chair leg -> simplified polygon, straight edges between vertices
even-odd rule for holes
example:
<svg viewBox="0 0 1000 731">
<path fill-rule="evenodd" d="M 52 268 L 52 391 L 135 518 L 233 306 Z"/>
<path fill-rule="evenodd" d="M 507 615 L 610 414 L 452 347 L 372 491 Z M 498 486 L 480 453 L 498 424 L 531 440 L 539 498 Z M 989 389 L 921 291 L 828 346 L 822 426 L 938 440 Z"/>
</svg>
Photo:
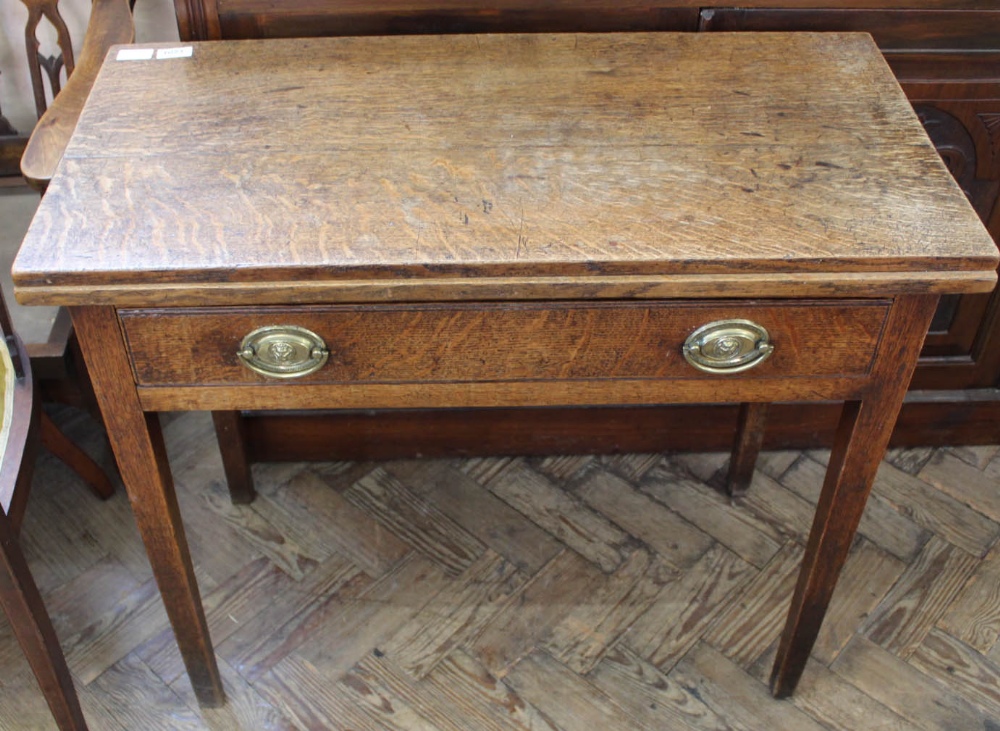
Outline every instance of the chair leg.
<svg viewBox="0 0 1000 731">
<path fill-rule="evenodd" d="M 741 403 L 737 429 L 726 482 L 727 493 L 733 498 L 745 495 L 750 486 L 758 456 L 762 446 L 768 406 L 766 403 Z"/>
<path fill-rule="evenodd" d="M 77 473 L 88 485 L 93 493 L 101 499 L 108 499 L 113 495 L 115 490 L 114 486 L 103 469 L 63 433 L 43 410 L 40 417 L 40 435 L 42 444 L 55 456 Z"/>
<path fill-rule="evenodd" d="M 251 463 L 246 448 L 246 432 L 242 414 L 238 411 L 213 411 L 212 415 L 231 498 L 232 504 L 250 504 L 256 496 L 251 469 Z"/>
<path fill-rule="evenodd" d="M 35 675 L 60 731 L 86 731 L 87 727 L 64 655 L 49 617 L 20 548 L 5 517 L 0 513 L 0 602 Z"/>
</svg>

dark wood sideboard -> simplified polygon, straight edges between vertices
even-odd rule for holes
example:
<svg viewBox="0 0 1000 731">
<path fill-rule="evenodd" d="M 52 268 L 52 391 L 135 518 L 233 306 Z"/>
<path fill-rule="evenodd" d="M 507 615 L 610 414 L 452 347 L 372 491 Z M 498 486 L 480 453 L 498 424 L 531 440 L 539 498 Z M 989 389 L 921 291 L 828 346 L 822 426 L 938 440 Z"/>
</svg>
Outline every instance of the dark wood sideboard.
<svg viewBox="0 0 1000 731">
<path fill-rule="evenodd" d="M 710 32 L 757 31 L 864 31 L 872 34 L 914 106 L 934 144 L 996 241 L 1000 238 L 1000 8 L 994 0 L 742 0 L 737 7 L 711 6 L 692 0 L 633 1 L 602 0 L 285 0 L 174 0 L 182 40 L 417 33 L 609 31 L 632 30 Z M 607 452 L 729 448 L 737 422 L 735 406 L 703 406 L 588 409 L 585 414 L 578 409 L 453 411 L 377 413 L 361 412 L 322 416 L 294 414 L 246 414 L 238 428 L 254 461 L 338 456 L 379 457 L 413 454 Z M 998 442 L 1000 430 L 1000 292 L 948 297 L 941 302 L 892 441 L 897 445 Z M 839 405 L 785 404 L 773 407 L 764 447 L 803 447 L 830 444 L 839 411 Z"/>
</svg>

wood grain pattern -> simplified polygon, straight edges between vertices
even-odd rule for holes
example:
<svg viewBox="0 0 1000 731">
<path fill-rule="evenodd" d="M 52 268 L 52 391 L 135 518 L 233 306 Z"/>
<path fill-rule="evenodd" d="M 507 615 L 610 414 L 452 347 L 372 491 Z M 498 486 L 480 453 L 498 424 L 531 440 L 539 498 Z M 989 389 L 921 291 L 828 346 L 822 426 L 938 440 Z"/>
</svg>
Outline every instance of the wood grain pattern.
<svg viewBox="0 0 1000 731">
<path fill-rule="evenodd" d="M 877 494 L 869 500 L 859 526 L 859 533 L 898 558 L 909 561 L 919 553 L 931 535 L 928 531 L 913 521 L 908 515 L 909 511 L 897 511 Z M 783 477 L 782 484 L 811 503 L 817 502 L 824 468 L 823 464 L 814 459 L 806 458 L 798 461 Z M 817 456 L 828 462 L 826 454 Z"/>
<path fill-rule="evenodd" d="M 759 568 L 767 564 L 781 547 L 784 537 L 771 524 L 756 518 L 751 511 L 746 510 L 735 513 L 728 509 L 728 499 L 669 462 L 663 461 L 647 474 L 641 485 L 641 491 L 666 506 L 745 560 Z"/>
<path fill-rule="evenodd" d="M 89 20 L 80 55 L 66 83 L 41 117 L 35 127 L 21 157 L 21 171 L 27 181 L 38 190 L 44 190 L 54 174 L 68 144 L 104 59 L 108 47 L 113 44 L 130 43 L 134 38 L 134 27 L 130 8 L 126 0 L 96 0 L 92 5 Z"/>
<path fill-rule="evenodd" d="M 646 727 L 704 731 L 750 731 L 749 727 L 725 713 L 719 713 L 702 699 L 700 690 L 679 682 L 628 650 L 620 648 L 602 660 L 589 677 L 594 684 L 613 697 Z"/>
<path fill-rule="evenodd" d="M 784 697 L 792 693 L 819 632 L 839 574 L 847 558 L 880 462 L 886 450 L 894 421 L 902 404 L 923 340 L 937 304 L 937 298 L 925 297 L 898 297 L 890 311 L 887 328 L 900 334 L 880 350 L 872 371 L 878 387 L 859 402 L 847 402 L 844 407 L 802 563 L 771 677 L 771 687 L 775 697 Z"/>
<path fill-rule="evenodd" d="M 20 290 L 44 286 L 55 304 L 59 288 L 114 283 L 154 302 L 162 285 L 183 285 L 191 297 L 206 281 L 267 283 L 449 276 L 552 276 L 752 274 L 973 271 L 981 284 L 994 280 L 996 249 L 947 173 L 869 39 L 850 35 L 608 36 L 423 37 L 256 42 L 200 45 L 193 57 L 164 63 L 108 62 L 64 162 L 66 177 L 102 179 L 101 190 L 53 181 L 14 267 Z M 130 112 L 145 93 L 156 94 L 158 113 L 148 126 Z M 104 213 L 68 225 L 81 207 Z M 294 146 L 272 130 L 298 128 Z M 159 88 L 184 88 L 185 94 L 159 95 Z M 251 58 L 260 74 L 240 75 Z"/>
<path fill-rule="evenodd" d="M 195 731 L 200 723 L 197 713 L 180 702 L 179 695 L 170 687 L 151 682 L 152 671 L 134 655 L 128 655 L 95 681 L 97 688 L 116 688 L 116 702 L 108 704 L 105 713 L 123 728 L 147 728 L 153 731 Z"/>
<path fill-rule="evenodd" d="M 225 45 L 150 67 L 149 89 L 168 79 L 184 103 L 163 108 L 161 128 L 134 122 L 135 135 L 107 135 L 123 122 L 117 112 L 84 118 L 76 148 L 35 220 L 20 272 L 52 291 L 108 282 L 155 303 L 158 282 L 186 289 L 192 306 L 217 282 L 276 288 L 296 306 L 290 283 L 496 276 L 554 277 L 747 275 L 797 281 L 800 300 L 812 291 L 796 272 L 834 274 L 850 288 L 871 274 L 910 273 L 917 288 L 953 285 L 946 272 L 961 271 L 976 287 L 993 281 L 997 252 L 944 171 L 868 38 L 829 36 L 711 38 L 640 36 L 423 39 Z M 813 365 L 731 379 L 659 378 L 628 369 L 632 340 L 615 340 L 591 357 L 592 330 L 572 320 L 581 311 L 638 312 L 640 323 L 656 307 L 579 304 L 442 307 L 423 332 L 408 319 L 373 328 L 378 318 L 344 324 L 395 341 L 383 379 L 352 376 L 280 387 L 210 378 L 212 362 L 178 385 L 125 360 L 134 336 L 156 334 L 158 326 L 121 333 L 114 307 L 83 306 L 74 313 L 151 555 L 180 644 L 200 700 L 210 704 L 221 691 L 159 431 L 143 411 L 160 408 L 421 407 L 640 403 L 695 400 L 847 399 L 774 669 L 772 687 L 778 697 L 791 693 L 802 673 L 845 560 L 937 298 L 890 291 L 858 339 L 851 330 L 857 317 L 834 318 L 816 348 L 787 337 L 790 352 L 812 350 Z M 589 688 L 579 674 L 605 653 L 610 641 L 584 641 L 564 620 L 586 594 L 610 606 L 582 615 L 615 638 L 656 600 L 657 587 L 631 581 L 646 557 L 632 533 L 655 535 L 645 513 L 671 511 L 634 487 L 613 496 L 608 484 L 584 483 L 573 496 L 520 460 L 478 477 L 490 491 L 578 553 L 560 553 L 509 598 L 468 646 L 489 672 L 525 694 L 525 682 L 547 676 L 560 695 Z M 237 671 L 259 679 L 294 653 L 369 700 L 396 695 L 410 725 L 436 712 L 414 694 L 418 681 L 367 658 L 487 550 L 460 526 L 377 468 L 348 486 L 340 498 L 371 514 L 444 569 L 411 554 L 370 582 L 355 566 L 338 567 L 331 582 L 262 643 L 234 632 L 226 642 L 248 641 Z M 749 600 L 730 603 L 701 637 L 744 666 L 756 662 L 773 642 L 800 549 L 792 540 L 747 585 Z M 171 116 L 183 111 L 187 125 L 232 93 L 248 99 L 247 81 L 226 67 L 250 52 L 275 54 L 254 87 L 274 94 L 269 121 L 284 124 L 291 101 L 306 128 L 320 120 L 343 120 L 337 130 L 296 147 L 248 127 L 247 107 L 232 100 L 232 115 L 182 149 L 168 133 Z M 229 527 L 303 580 L 310 565 L 292 543 L 274 551 L 278 531 L 251 511 Z M 100 196 L 69 249 L 52 224 L 77 193 L 94 195 L 86 176 L 97 175 Z M 130 65 L 107 65 L 108 93 L 95 90 L 94 110 L 128 88 L 141 95 Z M 478 350 L 525 330 L 535 341 L 511 339 L 510 358 L 497 364 L 448 351 Z M 630 714 L 597 694 L 590 705 L 573 699 L 566 708 L 623 722 Z M 860 339 L 850 371 L 825 372 L 821 353 Z M 33 237 L 43 234 L 60 266 L 31 269 Z M 322 62 L 337 64 L 324 87 L 353 86 L 310 105 Z M 360 94 L 362 74 L 389 91 L 401 83 L 420 104 L 416 111 L 398 94 Z M 646 330 L 595 314 L 597 330 Z M 706 134 L 707 108 L 728 120 L 722 134 Z M 712 546 L 711 534 L 699 535 L 682 569 Z M 708 60 L 728 54 L 729 60 L 710 69 L 723 83 L 706 90 Z M 193 354 L 172 360 L 154 345 L 146 362 L 178 365 Z M 675 668 L 695 667 L 715 650 L 696 650 Z M 812 315 L 831 305 L 804 301 L 801 326 Z M 702 299 L 741 291 L 724 285 L 701 292 Z M 379 359 L 361 358 L 356 373 L 370 374 Z M 650 96 L 650 60 L 663 65 Z M 797 715 L 764 709 L 763 722 Z M 569 351 L 552 371 L 546 353 Z M 567 716 L 546 697 L 542 711 Z M 665 552 L 662 540 L 646 540 L 650 551 Z M 490 333 L 483 323 L 511 317 Z M 210 199 L 213 218 L 196 209 Z M 194 197 L 191 174 L 204 176 Z M 244 314 L 221 311 L 228 323 Z"/>
<path fill-rule="evenodd" d="M 349 557 L 351 561 L 372 577 L 378 578 L 402 560 L 409 550 L 406 544 L 379 523 L 374 517 L 356 509 L 351 503 L 335 492 L 315 474 L 305 473 L 294 478 L 276 499 L 280 509 L 308 531 L 328 536 L 327 540 L 333 549 Z"/>
<path fill-rule="evenodd" d="M 601 586 L 597 586 L 586 602 L 570 610 L 562 621 L 554 627 L 551 634 L 540 646 L 552 657 L 570 669 L 581 674 L 588 674 L 621 636 L 649 609 L 666 584 L 671 583 L 676 577 L 676 571 L 665 561 L 655 561 L 648 552 L 640 550 L 633 553 L 625 563 Z"/>
<path fill-rule="evenodd" d="M 323 620 L 343 604 L 370 588 L 374 583 L 358 571 L 357 567 L 340 557 L 335 556 L 310 573 L 295 591 L 282 593 L 272 598 L 249 620 L 233 631 L 219 645 L 219 654 L 242 675 L 252 680 L 262 676 L 310 637 L 310 633 L 320 625 Z M 277 617 L 283 618 L 279 626 L 275 626 Z M 265 625 L 269 628 L 267 632 L 260 631 Z"/>
<path fill-rule="evenodd" d="M 766 686 L 754 680 L 748 679 L 730 659 L 707 644 L 702 643 L 696 646 L 675 671 L 675 679 L 687 687 L 695 686 L 715 712 L 743 723 L 750 728 L 783 728 L 819 731 L 820 725 L 790 704 L 763 702 L 768 697 Z"/>
<path fill-rule="evenodd" d="M 415 680 L 377 650 L 361 659 L 341 681 L 355 703 L 367 709 L 371 715 L 391 726 L 399 728 L 417 728 L 424 726 L 445 731 L 461 731 L 469 726 L 469 719 L 462 717 L 461 708 L 455 708 L 448 703 L 447 696 L 441 697 L 435 689 L 418 686 Z"/>
<path fill-rule="evenodd" d="M 457 581 L 432 599 L 416 616 L 382 645 L 381 650 L 401 668 L 418 679 L 425 677 L 456 648 L 477 636 L 525 580 L 524 575 L 517 573 L 516 568 L 494 552 L 487 551 L 459 577 Z"/>
<path fill-rule="evenodd" d="M 804 675 L 792 699 L 794 704 L 815 719 L 833 729 L 844 731 L 863 728 L 873 731 L 918 731 L 921 727 L 903 718 L 821 664 L 815 662 Z"/>
<path fill-rule="evenodd" d="M 882 272 L 796 273 L 795 278 L 753 273 L 680 274 L 665 278 L 653 275 L 566 277 L 509 276 L 505 277 L 444 277 L 359 281 L 302 281 L 293 283 L 225 282 L 193 285 L 162 283 L 152 297 L 131 285 L 99 284 L 51 287 L 42 283 L 15 291 L 20 304 L 42 305 L 54 295 L 65 305 L 88 305 L 100 301 L 112 301 L 127 307 L 190 305 L 193 298 L 198 304 L 219 306 L 285 304 L 292 300 L 305 304 L 447 301 L 630 299 L 697 298 L 710 291 L 717 297 L 792 297 L 804 294 L 816 297 L 861 297 L 872 293 L 937 294 L 990 291 L 995 283 L 980 271 L 938 271 L 930 281 L 923 272 Z"/>
<path fill-rule="evenodd" d="M 467 713 L 477 719 L 479 728 L 490 731 L 559 731 L 550 719 L 508 687 L 491 676 L 472 656 L 461 650 L 455 650 L 427 679 L 427 683 L 465 708 Z"/>
<path fill-rule="evenodd" d="M 827 665 L 834 661 L 840 652 L 866 620 L 880 605 L 904 571 L 903 563 L 867 541 L 858 541 L 848 559 L 838 583 L 838 588 L 832 600 L 821 630 L 813 649 L 813 655 Z"/>
<path fill-rule="evenodd" d="M 588 507 L 586 503 L 555 488 L 554 484 L 528 468 L 521 462 L 486 483 L 486 487 L 496 496 L 546 530 L 606 573 L 611 573 L 621 565 L 636 546 L 625 531 L 601 513 Z"/>
<path fill-rule="evenodd" d="M 875 616 L 871 617 L 867 634 L 872 641 L 905 659 L 913 653 L 958 594 L 971 575 L 976 562 L 971 556 L 936 538 L 932 538 L 918 558 L 901 577 Z"/>
<path fill-rule="evenodd" d="M 289 591 L 295 585 L 295 580 L 278 568 L 264 556 L 248 563 L 222 583 L 206 591 L 204 601 L 207 621 L 214 640 L 220 644 L 282 594 Z M 168 628 L 143 644 L 137 650 L 138 657 L 165 682 L 172 684 L 184 675 L 184 666 L 172 633 Z"/>
<path fill-rule="evenodd" d="M 494 677 L 502 678 L 525 656 L 531 653 L 537 642 L 548 635 L 550 629 L 559 623 L 572 606 L 595 587 L 603 577 L 594 566 L 570 551 L 565 551 L 550 562 L 516 593 L 496 615 L 480 636 L 470 643 L 474 655 Z"/>
<path fill-rule="evenodd" d="M 323 614 L 332 621 L 323 619 L 301 634 L 301 639 L 306 642 L 298 647 L 297 653 L 330 678 L 343 676 L 361 659 L 404 626 L 446 586 L 445 576 L 432 564 L 412 554 L 392 571 L 354 596 L 346 596 L 324 608 Z"/>
<path fill-rule="evenodd" d="M 192 411 L 292 409 L 323 410 L 494 408 L 565 406 L 603 406 L 695 403 L 704 404 L 707 398 L 727 402 L 758 398 L 776 401 L 812 400 L 820 393 L 827 399 L 840 401 L 856 398 L 871 389 L 871 380 L 865 376 L 778 379 L 756 377 L 750 373 L 734 379 L 721 374 L 712 379 L 587 379 L 576 381 L 471 381 L 467 382 L 300 384 L 271 383 L 230 386 L 223 388 L 208 386 L 140 386 L 137 393 L 143 410 L 156 412 L 173 410 Z"/>
<path fill-rule="evenodd" d="M 304 623 L 307 648 L 314 632 L 339 618 L 347 587 L 332 598 L 322 588 L 323 563 L 304 565 L 304 577 L 295 579 L 280 568 L 281 555 L 219 550 L 216 540 L 192 544 L 209 627 L 223 656 L 219 669 L 232 702 L 220 712 L 199 710 L 185 678 L 179 653 L 160 610 L 153 638 L 144 630 L 156 602 L 149 567 L 141 568 L 133 556 L 142 551 L 136 528 L 100 531 L 105 524 L 129 522 L 124 491 L 105 502 L 95 501 L 61 465 L 44 455 L 22 532 L 29 562 L 44 569 L 43 596 L 62 639 L 77 658 L 108 658 L 92 667 L 101 674 L 86 684 L 77 676 L 83 710 L 93 728 L 126 731 L 123 722 L 159 728 L 175 717 L 182 728 L 234 731 L 332 728 L 425 731 L 425 709 L 451 705 L 450 722 L 488 731 L 562 728 L 550 716 L 485 669 L 468 648 L 430 640 L 433 652 L 422 654 L 423 628 L 477 632 L 478 620 L 463 624 L 462 617 L 492 617 L 499 601 L 506 616 L 502 627 L 524 629 L 494 635 L 498 644 L 510 637 L 521 657 L 532 657 L 574 610 L 614 617 L 619 591 L 600 591 L 613 579 L 601 573 L 576 599 L 564 603 L 559 585 L 524 602 L 524 625 L 517 622 L 521 604 L 506 602 L 498 557 L 484 554 L 473 573 L 444 578 L 441 592 L 402 625 L 387 613 L 379 623 L 390 634 L 370 640 L 355 676 L 379 691 L 379 698 L 420 711 L 409 725 L 382 711 L 377 720 L 355 692 L 291 651 L 263 675 L 242 674 L 225 660 L 230 636 L 277 636 L 306 600 L 325 595 L 336 610 Z M 946 731 L 991 728 L 1000 718 L 992 702 L 996 688 L 996 651 L 987 650 L 992 560 L 973 557 L 979 568 L 906 662 L 866 639 L 855 617 L 871 609 L 872 591 L 878 594 L 902 564 L 870 541 L 855 542 L 812 658 L 790 703 L 800 712 L 777 716 L 765 687 L 775 646 L 749 664 L 721 672 L 719 647 L 703 641 L 716 617 L 745 598 L 744 586 L 761 571 L 722 546 L 717 537 L 706 555 L 662 588 L 656 599 L 575 688 L 588 693 L 596 687 L 628 715 L 629 724 L 608 729 L 663 728 L 685 731 L 800 731 L 802 713 L 830 731 Z M 343 500 L 344 491 L 375 468 L 375 464 L 262 465 L 256 471 L 264 517 L 317 560 L 325 553 L 331 573 L 355 562 L 340 525 L 329 523 L 346 506 L 353 521 L 369 515 Z M 602 458 L 581 469 L 579 460 L 555 460 L 559 469 L 538 460 L 443 460 L 382 464 L 382 468 L 475 535 L 480 513 L 502 504 L 469 475 L 500 477 L 512 465 L 537 472 L 570 496 L 587 480 L 609 476 L 618 490 L 627 470 L 610 470 Z M 221 460 L 205 460 L 213 423 L 206 413 L 174 417 L 164 430 L 186 515 L 198 510 L 192 526 L 220 522 L 209 501 L 187 498 L 206 492 L 225 503 Z M 0 726 L 47 728 L 49 713 L 8 627 L 0 621 L 0 681 L 4 686 Z M 408 638 L 416 641 L 414 657 L 441 658 L 414 686 L 390 671 L 403 656 L 394 648 Z M 945 510 L 932 533 L 947 543 L 960 537 L 968 516 Z M 92 423 L 61 411 L 56 419 L 74 440 L 97 435 Z M 528 519 L 518 513 L 520 541 L 540 541 L 537 557 L 559 540 L 540 529 L 523 530 Z M 996 475 L 1000 455 L 969 460 L 962 450 L 947 451 L 984 475 Z M 776 455 L 765 475 L 779 487 L 793 456 L 818 464 L 803 454 Z M 492 500 L 474 503 L 472 513 L 449 509 L 449 503 L 475 488 Z M 835 644 L 850 640 L 834 662 L 837 673 L 826 669 L 826 633 L 837 628 Z M 407 602 L 422 591 L 399 584 L 382 596 L 382 603 Z M 713 509 L 735 520 L 749 509 L 720 498 Z M 983 618 L 978 649 L 957 637 Z M 689 475 L 677 492 L 709 493 L 712 488 Z M 640 470 L 628 483 L 636 491 L 659 469 Z M 706 480 L 725 466 L 723 459 L 704 459 Z M 454 494 L 435 486 L 463 478 L 463 491 Z M 542 567 L 526 563 L 519 571 L 528 582 Z M 594 717 L 575 715 L 576 728 L 593 728 Z M 772 529 L 790 537 L 799 529 L 775 522 Z M 636 455 L 616 461 L 645 466 L 650 458 Z M 374 668 L 376 648 L 390 665 Z M 359 579 L 353 590 L 362 592 L 372 579 Z M 551 601 L 552 620 L 538 612 Z M 121 708 L 127 698 L 144 705 Z M 563 564 L 549 576 L 572 570 Z M 928 491 L 947 495 L 924 482 Z"/>
<path fill-rule="evenodd" d="M 997 540 L 999 525 L 961 502 L 940 491 L 929 488 L 927 482 L 910 476 L 890 465 L 883 465 L 880 469 L 872 492 L 891 504 L 899 512 L 920 525 L 942 536 L 947 536 L 948 541 L 975 556 L 983 556 Z"/>
<path fill-rule="evenodd" d="M 407 488 L 434 502 L 442 512 L 461 525 L 485 545 L 527 574 L 534 574 L 562 550 L 562 545 L 534 523 L 457 469 L 438 463 L 425 462 L 389 463 L 385 469 L 406 484 Z"/>
<path fill-rule="evenodd" d="M 997 493 L 995 480 L 990 476 L 971 468 L 961 460 L 949 454 L 936 454 L 918 474 L 925 481 L 938 487 L 958 501 L 967 505 L 994 521 L 1000 521 L 1000 497 Z"/>
<path fill-rule="evenodd" d="M 373 719 L 360 707 L 345 687 L 338 683 L 331 683 L 326 677 L 307 662 L 295 656 L 291 656 L 283 661 L 259 682 L 262 695 L 290 719 L 294 719 L 298 726 L 311 729 L 328 728 L 376 729 L 380 731 L 392 731 L 391 727 L 379 723 Z"/>
<path fill-rule="evenodd" d="M 803 559 L 802 548 L 794 543 L 788 543 L 783 548 L 761 572 L 748 582 L 738 597 L 734 596 L 725 610 L 716 617 L 710 630 L 706 633 L 705 638 L 725 655 L 739 664 L 750 664 L 760 657 L 779 636 L 786 609 L 787 598 L 795 584 L 798 569 Z"/>
<path fill-rule="evenodd" d="M 600 727 L 621 728 L 635 727 L 639 721 L 611 697 L 607 695 L 586 679 L 572 673 L 547 655 L 540 652 L 526 658 L 518 664 L 513 673 L 506 681 L 515 691 L 548 715 L 563 728 L 574 728 L 584 719 Z"/>
<path fill-rule="evenodd" d="M 657 502 L 628 484 L 611 476 L 600 477 L 596 475 L 579 486 L 577 493 L 584 502 L 600 514 L 608 516 L 614 523 L 646 543 L 675 567 L 684 568 L 691 566 L 711 545 L 711 539 L 704 533 Z"/>
<path fill-rule="evenodd" d="M 995 111 L 995 84 L 980 81 L 992 78 L 997 62 L 996 51 L 962 51 L 996 43 L 989 13 L 997 13 L 987 0 L 923 0 L 916 2 L 857 0 L 818 12 L 801 12 L 818 4 L 809 0 L 756 0 L 740 7 L 766 6 L 769 10 L 754 13 L 780 20 L 788 30 L 852 29 L 876 32 L 876 41 L 891 52 L 887 60 L 913 101 L 925 113 L 929 108 L 947 114 L 962 109 L 958 133 L 975 136 L 981 163 L 990 158 L 989 141 L 983 139 L 978 115 Z M 604 3 L 568 1 L 492 3 L 488 10 L 474 4 L 425 2 L 379 3 L 377 8 L 365 3 L 332 3 L 321 0 L 287 6 L 251 2 L 252 14 L 242 16 L 239 2 L 226 2 L 223 23 L 227 37 L 415 32 L 545 30 L 693 30 L 701 6 L 690 1 L 633 3 L 620 7 L 606 7 Z M 982 312 L 986 297 L 971 296 L 979 308 L 969 319 L 966 306 L 954 327 L 963 333 L 964 350 L 974 361 L 931 362 L 917 377 L 921 387 L 964 387 L 994 383 L 998 360 L 994 354 L 998 319 Z M 932 138 L 985 217 L 995 207 L 996 173 L 972 162 L 964 164 L 961 173 L 954 165 L 958 148 L 967 149 L 957 138 L 945 140 L 932 133 Z M 217 1 L 178 0 L 175 4 L 181 29 L 198 26 L 198 35 L 215 38 L 223 36 Z M 921 440 L 970 440 L 970 412 L 961 407 L 947 415 L 943 429 L 921 429 Z M 708 18 L 728 12 L 705 7 L 702 29 L 719 26 Z M 975 181 L 973 189 L 966 184 L 970 177 L 988 175 Z M 955 407 L 938 404 L 940 413 Z M 994 216 L 994 239 L 1000 220 Z M 85 299 L 91 294 L 82 290 L 78 295 Z M 954 433 L 961 422 L 964 434 Z"/>
<path fill-rule="evenodd" d="M 910 658 L 912 665 L 943 684 L 956 690 L 959 695 L 971 702 L 991 718 L 1000 715 L 1000 666 L 979 654 L 956 638 L 938 630 L 932 630 Z"/>
<path fill-rule="evenodd" d="M 331 357 L 319 371 L 300 380 L 305 383 L 363 382 L 367 383 L 515 381 L 538 380 L 713 378 L 691 367 L 681 355 L 681 345 L 695 329 L 710 322 L 733 318 L 753 321 L 766 329 L 776 351 L 752 372 L 757 377 L 857 376 L 866 374 L 883 330 L 888 303 L 883 301 L 801 301 L 700 303 L 674 300 L 647 304 L 571 302 L 552 304 L 378 306 L 330 308 L 199 309 L 119 311 L 139 384 L 146 385 L 218 385 L 274 382 L 247 369 L 236 356 L 244 337 L 258 328 L 273 324 L 303 327 L 323 338 Z"/>
<path fill-rule="evenodd" d="M 989 653 L 1000 638 L 1000 568 L 1000 548 L 995 547 L 983 559 L 957 597 L 937 624 L 950 634 L 983 654 Z"/>
<path fill-rule="evenodd" d="M 624 638 L 624 645 L 659 668 L 668 671 L 683 657 L 730 604 L 735 593 L 750 580 L 751 572 L 750 567 L 733 554 L 719 546 L 714 546 L 683 576 L 665 587 L 645 615 L 635 622 Z"/>
<path fill-rule="evenodd" d="M 130 497 L 148 553 L 155 564 L 155 574 L 197 697 L 208 707 L 222 705 L 225 697 L 219 676 L 166 456 L 159 421 L 142 413 L 138 406 L 128 364 L 121 349 L 121 334 L 113 309 L 79 308 L 73 313 L 74 325 L 79 333 L 86 360 L 99 395 L 102 411 Z M 146 470 L 154 465 L 152 475 Z"/>
<path fill-rule="evenodd" d="M 486 549 L 478 540 L 428 502 L 416 496 L 391 475 L 377 468 L 346 490 L 343 496 L 360 510 L 373 516 L 392 534 L 401 538 L 413 549 L 424 556 L 450 575 L 458 575 L 470 568 Z"/>
<path fill-rule="evenodd" d="M 987 731 L 996 723 L 963 698 L 950 693 L 938 683 L 920 672 L 892 654 L 858 636 L 849 645 L 833 665 L 833 671 L 858 687 L 865 687 L 870 695 L 902 717 L 921 728 L 957 728 Z M 886 684 L 879 681 L 890 676 L 898 677 L 898 683 Z"/>
</svg>

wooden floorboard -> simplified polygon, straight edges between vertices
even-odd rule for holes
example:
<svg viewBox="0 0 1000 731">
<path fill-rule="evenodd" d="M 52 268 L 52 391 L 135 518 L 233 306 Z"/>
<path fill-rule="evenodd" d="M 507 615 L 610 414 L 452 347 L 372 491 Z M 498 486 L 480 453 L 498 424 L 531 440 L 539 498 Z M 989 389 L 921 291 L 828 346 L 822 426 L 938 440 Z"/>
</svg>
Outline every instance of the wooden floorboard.
<svg viewBox="0 0 1000 731">
<path fill-rule="evenodd" d="M 208 414 L 170 415 L 165 432 L 206 610 L 230 701 L 223 709 L 199 710 L 183 670 L 123 492 L 101 503 L 64 466 L 43 453 L 24 527 L 24 541 L 94 730 L 170 729 L 225 731 L 313 729 L 432 731 L 612 731 L 637 729 L 691 731 L 943 731 L 1000 728 L 1000 451 L 997 446 L 899 450 L 889 454 L 798 694 L 781 703 L 769 697 L 766 682 L 826 459 L 824 452 L 778 452 L 762 455 L 749 496 L 733 502 L 720 491 L 725 454 L 576 456 L 254 466 L 260 496 L 252 505 L 230 505 Z M 55 727 L 8 627 L 0 617 L 0 731 L 47 730 Z M 90 418 L 66 408 L 53 413 L 58 422 L 101 460 L 109 459 L 99 431 Z"/>
</svg>

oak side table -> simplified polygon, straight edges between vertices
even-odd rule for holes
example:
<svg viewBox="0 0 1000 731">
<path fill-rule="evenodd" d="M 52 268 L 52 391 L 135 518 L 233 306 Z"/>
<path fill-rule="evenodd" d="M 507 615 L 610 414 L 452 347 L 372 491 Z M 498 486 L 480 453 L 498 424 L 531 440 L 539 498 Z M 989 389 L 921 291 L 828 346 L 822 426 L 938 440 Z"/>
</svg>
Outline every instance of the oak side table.
<svg viewBox="0 0 1000 731">
<path fill-rule="evenodd" d="M 148 553 L 199 702 L 218 705 L 224 699 L 155 411 L 475 407 L 838 400 L 846 403 L 772 676 L 773 693 L 791 694 L 809 655 L 887 442 L 939 294 L 991 290 L 996 279 L 997 249 L 937 155 L 869 36 L 858 34 L 612 34 L 408 37 L 225 42 L 112 49 L 13 269 L 18 299 L 25 304 L 68 305 Z"/>
</svg>

